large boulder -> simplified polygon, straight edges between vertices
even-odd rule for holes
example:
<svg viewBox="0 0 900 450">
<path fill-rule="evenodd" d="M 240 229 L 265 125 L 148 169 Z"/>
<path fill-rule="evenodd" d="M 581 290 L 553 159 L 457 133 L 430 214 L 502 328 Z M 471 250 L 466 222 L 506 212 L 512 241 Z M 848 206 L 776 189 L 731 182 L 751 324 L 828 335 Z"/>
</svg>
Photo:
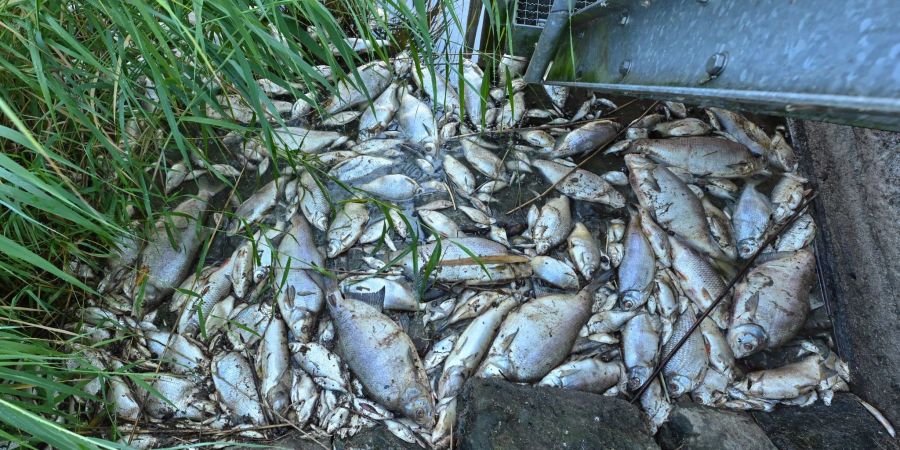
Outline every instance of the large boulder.
<svg viewBox="0 0 900 450">
<path fill-rule="evenodd" d="M 659 449 L 648 431 L 638 408 L 624 400 L 582 392 L 543 387 L 524 386 L 496 380 L 473 379 L 468 382 L 460 395 L 457 435 L 460 449 L 539 449 L 562 448 L 585 449 Z"/>
<path fill-rule="evenodd" d="M 749 414 L 708 407 L 693 403 L 679 403 L 673 409 L 666 424 L 661 427 L 656 438 L 663 450 L 687 449 L 698 450 L 776 450 L 775 446 Z"/>
</svg>

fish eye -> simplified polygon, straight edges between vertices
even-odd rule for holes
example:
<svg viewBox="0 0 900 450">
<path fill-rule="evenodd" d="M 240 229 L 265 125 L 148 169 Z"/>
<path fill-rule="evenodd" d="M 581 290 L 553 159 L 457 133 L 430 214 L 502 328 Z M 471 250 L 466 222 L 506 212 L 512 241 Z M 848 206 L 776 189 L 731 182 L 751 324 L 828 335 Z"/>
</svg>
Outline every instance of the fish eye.
<svg viewBox="0 0 900 450">
<path fill-rule="evenodd" d="M 416 417 L 419 418 L 424 418 L 425 416 L 425 410 L 422 408 L 418 408 L 415 412 Z"/>
<path fill-rule="evenodd" d="M 748 342 L 743 344 L 743 349 L 747 351 L 750 351 L 754 349 L 754 345 L 751 343 Z"/>
</svg>

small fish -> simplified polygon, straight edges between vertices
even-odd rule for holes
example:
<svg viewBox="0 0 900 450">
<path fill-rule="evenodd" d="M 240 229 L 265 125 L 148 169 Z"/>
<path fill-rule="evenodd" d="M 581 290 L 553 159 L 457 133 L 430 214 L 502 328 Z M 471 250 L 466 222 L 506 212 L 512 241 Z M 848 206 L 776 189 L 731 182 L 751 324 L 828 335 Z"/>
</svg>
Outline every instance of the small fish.
<svg viewBox="0 0 900 450">
<path fill-rule="evenodd" d="M 400 95 L 400 108 L 397 113 L 396 119 L 402 132 L 411 142 L 423 145 L 434 153 L 440 146 L 439 133 L 439 128 L 434 115 L 429 105 L 423 102 L 411 94 L 405 88 L 397 95 Z"/>
<path fill-rule="evenodd" d="M 462 333 L 445 361 L 441 377 L 438 382 L 438 398 L 443 399 L 455 396 L 462 388 L 463 384 L 478 366 L 488 350 L 502 322 L 507 315 L 518 303 L 513 298 L 507 298 L 501 302 L 493 305 L 473 320 Z"/>
<path fill-rule="evenodd" d="M 298 188 L 303 188 L 298 191 L 301 212 L 313 226 L 321 231 L 327 231 L 328 227 L 328 219 L 331 213 L 331 205 L 326 194 L 322 188 L 317 182 L 313 175 L 306 171 L 300 175 Z"/>
<path fill-rule="evenodd" d="M 247 422 L 257 425 L 264 425 L 266 421 L 261 400 L 256 388 L 252 367 L 248 361 L 237 352 L 221 352 L 214 357 L 212 363 L 212 377 L 218 398 L 222 405 L 228 409 L 235 420 L 239 422 Z"/>
<path fill-rule="evenodd" d="M 624 364 L 627 371 L 627 386 L 629 390 L 635 391 L 647 382 L 656 365 L 659 352 L 660 339 L 659 328 L 659 321 L 645 311 L 635 315 L 627 321 L 621 331 Z"/>
<path fill-rule="evenodd" d="M 197 372 L 204 368 L 208 362 L 201 346 L 192 340 L 177 333 L 151 331 L 146 333 L 148 350 L 169 366 L 173 372 L 181 374 L 188 374 Z"/>
<path fill-rule="evenodd" d="M 725 284 L 721 277 L 715 270 L 704 256 L 686 244 L 684 240 L 676 236 L 670 236 L 670 242 L 673 256 L 672 267 L 679 284 L 688 298 L 703 310 L 711 306 L 715 299 L 725 291 Z M 722 328 L 727 328 L 728 320 L 728 299 L 726 298 L 713 312 L 710 317 Z"/>
<path fill-rule="evenodd" d="M 666 267 L 671 267 L 671 249 L 668 234 L 656 223 L 647 210 L 639 207 L 640 226 L 643 233 L 647 239 L 658 263 Z"/>
<path fill-rule="evenodd" d="M 328 243 L 327 254 L 328 258 L 333 258 L 347 250 L 355 244 L 360 237 L 369 218 L 369 214 L 366 204 L 354 202 L 346 202 L 340 211 L 338 211 L 326 234 Z"/>
<path fill-rule="evenodd" d="M 170 420 L 175 419 L 185 419 L 195 421 L 201 421 L 216 413 L 215 403 L 202 399 L 199 388 L 193 380 L 169 374 L 157 374 L 151 384 L 153 388 L 162 398 L 153 394 L 141 395 L 146 399 L 144 407 L 147 413 L 153 418 Z"/>
<path fill-rule="evenodd" d="M 647 302 L 655 275 L 655 269 L 656 265 L 654 252 L 649 242 L 641 230 L 640 217 L 637 212 L 632 210 L 630 214 L 630 220 L 624 236 L 624 252 L 622 260 L 618 268 L 618 279 L 619 293 L 622 299 L 622 307 L 627 310 L 632 310 L 638 308 Z"/>
<path fill-rule="evenodd" d="M 779 252 L 789 252 L 801 250 L 811 244 L 816 234 L 816 225 L 814 220 L 810 214 L 807 212 L 799 216 L 795 222 L 781 234 L 775 245 L 775 250 Z"/>
<path fill-rule="evenodd" d="M 549 182 L 556 185 L 556 190 L 573 199 L 605 204 L 615 208 L 621 208 L 625 206 L 625 197 L 610 184 L 600 176 L 589 171 L 581 169 L 575 169 L 556 162 L 544 160 L 536 160 L 532 163 Z"/>
<path fill-rule="evenodd" d="M 625 377 L 625 371 L 621 362 L 605 362 L 597 358 L 589 358 L 565 363 L 550 371 L 537 385 L 590 392 L 600 394 L 620 383 Z"/>
<path fill-rule="evenodd" d="M 178 319 L 177 328 L 178 332 L 193 335 L 200 329 L 201 320 L 205 321 L 214 305 L 232 291 L 232 263 L 230 259 L 206 276 L 202 278 L 190 289 L 196 289 L 197 296 L 189 298 L 186 306 Z"/>
<path fill-rule="evenodd" d="M 804 194 L 806 179 L 796 175 L 788 173 L 783 176 L 773 188 L 771 195 L 772 213 L 772 220 L 779 224 L 790 216 L 804 200 Z"/>
<path fill-rule="evenodd" d="M 545 254 L 552 248 L 561 243 L 566 239 L 572 227 L 572 217 L 568 197 L 561 196 L 550 200 L 542 207 L 533 227 L 531 227 L 531 235 L 536 245 L 535 249 L 538 254 Z"/>
<path fill-rule="evenodd" d="M 443 237 L 463 237 L 465 235 L 460 229 L 457 223 L 441 212 L 428 210 L 421 210 L 417 213 L 425 225 L 436 233 Z"/>
<path fill-rule="evenodd" d="M 503 178 L 503 161 L 490 150 L 479 145 L 474 140 L 468 139 L 463 139 L 461 143 L 464 157 L 469 164 L 479 172 L 492 179 L 499 179 Z"/>
<path fill-rule="evenodd" d="M 507 54 L 503 54 L 498 64 L 498 74 L 500 82 L 500 85 L 505 85 L 509 81 L 523 74 L 528 64 L 529 58 Z"/>
<path fill-rule="evenodd" d="M 669 122 L 663 122 L 658 124 L 653 127 L 653 131 L 664 137 L 672 137 L 701 136 L 709 133 L 713 130 L 707 123 L 695 118 L 684 118 Z"/>
<path fill-rule="evenodd" d="M 448 84 L 448 73 L 435 73 L 428 66 L 423 64 L 415 70 L 411 71 L 413 80 L 422 92 L 431 99 L 432 103 L 444 109 L 447 114 L 459 116 L 460 108 L 460 99 L 455 89 Z"/>
<path fill-rule="evenodd" d="M 423 362 L 426 372 L 430 373 L 443 366 L 443 364 L 446 359 L 455 346 L 455 344 L 459 337 L 459 334 L 452 333 L 446 336 L 433 344 L 423 359 Z"/>
<path fill-rule="evenodd" d="M 597 242 L 584 224 L 577 221 L 567 239 L 569 257 L 574 263 L 579 272 L 586 280 L 590 280 L 598 268 L 609 269 L 609 258 L 602 253 Z"/>
<path fill-rule="evenodd" d="M 788 173 L 797 171 L 799 160 L 792 147 L 787 142 L 782 132 L 776 131 L 771 141 L 770 150 L 766 155 L 770 165 Z"/>
<path fill-rule="evenodd" d="M 275 317 L 266 329 L 256 356 L 255 367 L 259 382 L 259 391 L 266 406 L 277 416 L 285 414 L 290 404 L 290 390 L 291 386 L 290 369 L 290 356 L 287 344 L 287 330 L 283 321 Z"/>
<path fill-rule="evenodd" d="M 702 380 L 708 365 L 708 359 L 704 339 L 699 329 L 694 331 L 686 341 L 669 361 L 663 369 L 668 385 L 668 391 L 672 396 L 677 398 L 694 390 Z M 690 308 L 676 320 L 672 336 L 663 348 L 662 355 L 667 355 L 673 351 L 675 344 L 681 340 L 688 332 L 693 322 L 693 315 Z"/>
<path fill-rule="evenodd" d="M 342 393 L 349 392 L 350 388 L 343 369 L 341 359 L 322 345 L 314 342 L 290 344 L 290 349 L 293 360 L 303 371 L 311 376 L 316 384 L 326 389 Z"/>
<path fill-rule="evenodd" d="M 542 130 L 528 130 L 518 132 L 519 137 L 529 144 L 548 152 L 555 146 L 556 139 L 550 134 Z"/>
<path fill-rule="evenodd" d="M 611 142 L 616 138 L 618 131 L 618 125 L 614 122 L 607 120 L 598 120 L 586 124 L 568 133 L 561 139 L 556 141 L 556 145 L 552 151 L 546 156 L 549 158 L 560 158 L 575 155 L 594 150 Z"/>
<path fill-rule="evenodd" d="M 285 185 L 286 185 L 290 177 L 283 176 L 269 182 L 249 197 L 237 208 L 233 214 L 233 221 L 228 233 L 229 236 L 236 234 L 241 227 L 253 225 L 264 218 L 265 216 L 275 205 L 284 192 Z"/>
<path fill-rule="evenodd" d="M 708 108 L 707 113 L 710 117 L 713 123 L 735 138 L 736 141 L 744 145 L 752 152 L 757 155 L 766 156 L 771 148 L 771 140 L 760 127 L 743 116 L 734 112 L 718 108 Z"/>
<path fill-rule="evenodd" d="M 377 178 L 368 182 L 355 186 L 360 189 L 383 199 L 395 202 L 409 201 L 422 190 L 419 185 L 415 180 L 405 175 L 399 174 L 389 174 Z"/>
<path fill-rule="evenodd" d="M 737 259 L 737 244 L 732 233 L 731 221 L 727 215 L 717 207 L 707 198 L 703 197 L 701 201 L 710 229 L 711 235 L 728 258 L 731 260 Z"/>
<path fill-rule="evenodd" d="M 414 312 L 419 310 L 419 304 L 417 296 L 411 287 L 400 280 L 385 277 L 363 276 L 352 276 L 340 282 L 341 291 L 348 297 L 363 300 L 356 296 L 377 293 L 381 292 L 381 302 L 376 306 L 391 310 L 397 310 Z"/>
<path fill-rule="evenodd" d="M 466 112 L 470 120 L 475 126 L 478 131 L 483 130 L 485 125 L 482 119 L 482 114 L 487 107 L 491 106 L 490 101 L 482 96 L 481 91 L 484 79 L 484 75 L 482 71 L 478 66 L 467 59 L 463 59 L 463 77 L 464 81 L 463 96 Z"/>
<path fill-rule="evenodd" d="M 334 114 L 375 98 L 391 83 L 392 78 L 390 69 L 387 63 L 379 60 L 362 66 L 356 69 L 363 84 L 358 86 L 356 76 L 338 82 L 336 92 L 329 100 L 325 108 L 326 114 Z"/>
<path fill-rule="evenodd" d="M 455 158 L 449 155 L 445 155 L 443 159 L 443 164 L 445 172 L 450 182 L 460 191 L 464 194 L 471 195 L 475 190 L 475 177 L 467 167 Z"/>
<path fill-rule="evenodd" d="M 567 86 L 563 86 L 544 84 L 544 88 L 553 105 L 558 109 L 563 109 L 569 94 L 569 89 Z"/>
<path fill-rule="evenodd" d="M 367 155 L 358 155 L 344 161 L 336 165 L 329 171 L 329 175 L 345 183 L 351 183 L 367 176 L 374 172 L 391 166 L 397 163 L 393 159 Z"/>
<path fill-rule="evenodd" d="M 330 131 L 312 130 L 300 127 L 287 127 L 275 129 L 273 133 L 273 140 L 275 145 L 286 151 L 301 151 L 305 153 L 318 153 L 324 149 L 338 147 L 347 142 L 349 138 L 337 132 Z"/>
<path fill-rule="evenodd" d="M 326 117 L 322 121 L 320 125 L 324 127 L 339 127 L 344 126 L 360 118 L 362 112 L 358 111 L 344 111 Z"/>
<path fill-rule="evenodd" d="M 772 212 L 772 208 L 768 199 L 756 190 L 755 183 L 751 181 L 746 183 L 736 205 L 732 220 L 734 231 L 734 236 L 737 243 L 737 250 L 740 257 L 746 259 L 756 252 L 762 244 L 765 232 L 769 227 Z"/>
<path fill-rule="evenodd" d="M 507 99 L 497 120 L 498 129 L 506 129 L 515 128 L 523 119 L 527 107 L 525 103 L 525 92 L 516 92 L 512 97 Z"/>
<path fill-rule="evenodd" d="M 547 256 L 536 256 L 530 260 L 530 262 L 534 276 L 552 285 L 562 289 L 571 290 L 575 290 L 579 288 L 578 276 L 573 268 L 561 261 Z"/>
</svg>

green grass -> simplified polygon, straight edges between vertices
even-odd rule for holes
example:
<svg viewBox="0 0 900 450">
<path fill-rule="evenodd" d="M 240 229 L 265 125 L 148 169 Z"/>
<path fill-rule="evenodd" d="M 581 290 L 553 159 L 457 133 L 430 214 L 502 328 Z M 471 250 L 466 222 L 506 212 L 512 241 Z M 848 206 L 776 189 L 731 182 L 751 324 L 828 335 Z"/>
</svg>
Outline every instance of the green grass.
<svg viewBox="0 0 900 450">
<path fill-rule="evenodd" d="M 384 48 L 371 55 L 355 55 L 342 39 L 347 36 L 390 38 L 393 49 L 410 47 L 417 69 L 435 67 L 436 37 L 463 23 L 447 4 L 397 0 L 207 1 L 92 0 L 58 1 L 0 0 L 0 266 L 0 438 L 32 448 L 44 442 L 59 448 L 115 448 L 118 444 L 82 435 L 115 423 L 101 397 L 89 395 L 83 389 L 93 378 L 111 376 L 85 359 L 84 339 L 70 331 L 71 312 L 97 298 L 93 282 L 79 279 L 67 268 L 80 263 L 100 273 L 112 241 L 126 233 L 133 216 L 145 228 L 136 230 L 139 236 L 184 197 L 162 194 L 163 168 L 193 155 L 207 161 L 207 150 L 224 131 L 262 134 L 273 151 L 270 123 L 247 127 L 205 116 L 216 94 L 238 95 L 261 117 L 269 103 L 254 80 L 266 77 L 299 96 L 318 91 L 317 103 L 336 88 L 312 68 L 326 63 L 340 79 L 359 80 L 355 68 L 366 60 L 389 58 Z M 507 41 L 501 12 L 492 4 L 488 15 L 497 24 L 495 42 Z M 388 25 L 376 9 L 394 11 L 395 20 L 389 33 L 378 31 Z M 275 159 L 293 164 L 307 164 L 288 154 L 274 154 Z M 144 86 L 151 81 L 158 98 L 148 98 Z M 197 13 L 193 23 L 187 19 L 191 11 Z M 444 54 L 451 61 L 459 61 L 458 56 Z"/>
</svg>

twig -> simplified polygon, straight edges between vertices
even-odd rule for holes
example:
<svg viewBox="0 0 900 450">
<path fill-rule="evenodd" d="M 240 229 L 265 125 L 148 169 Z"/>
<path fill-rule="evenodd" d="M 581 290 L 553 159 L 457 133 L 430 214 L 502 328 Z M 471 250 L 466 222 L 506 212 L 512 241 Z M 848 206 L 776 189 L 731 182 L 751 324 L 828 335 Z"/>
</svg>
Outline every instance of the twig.
<svg viewBox="0 0 900 450">
<path fill-rule="evenodd" d="M 814 193 L 809 196 L 803 202 L 786 221 L 781 224 L 774 232 L 770 234 L 754 253 L 744 264 L 738 272 L 725 287 L 712 303 L 694 322 L 688 330 L 656 367 L 647 380 L 636 392 L 631 400 L 632 404 L 639 399 L 667 364 L 687 341 L 700 325 L 721 302 L 732 289 L 750 269 L 757 258 L 768 247 L 789 227 L 797 220 L 818 194 Z"/>
<path fill-rule="evenodd" d="M 604 150 L 626 131 L 628 127 L 623 127 L 610 142 L 598 148 L 590 154 L 583 160 L 573 167 L 563 176 L 541 193 L 531 199 L 512 209 L 506 212 L 507 216 L 535 202 L 548 194 L 561 183 L 592 159 L 594 157 L 599 154 Z M 659 102 L 657 100 L 647 108 L 635 121 L 640 120 L 650 112 Z"/>
</svg>

